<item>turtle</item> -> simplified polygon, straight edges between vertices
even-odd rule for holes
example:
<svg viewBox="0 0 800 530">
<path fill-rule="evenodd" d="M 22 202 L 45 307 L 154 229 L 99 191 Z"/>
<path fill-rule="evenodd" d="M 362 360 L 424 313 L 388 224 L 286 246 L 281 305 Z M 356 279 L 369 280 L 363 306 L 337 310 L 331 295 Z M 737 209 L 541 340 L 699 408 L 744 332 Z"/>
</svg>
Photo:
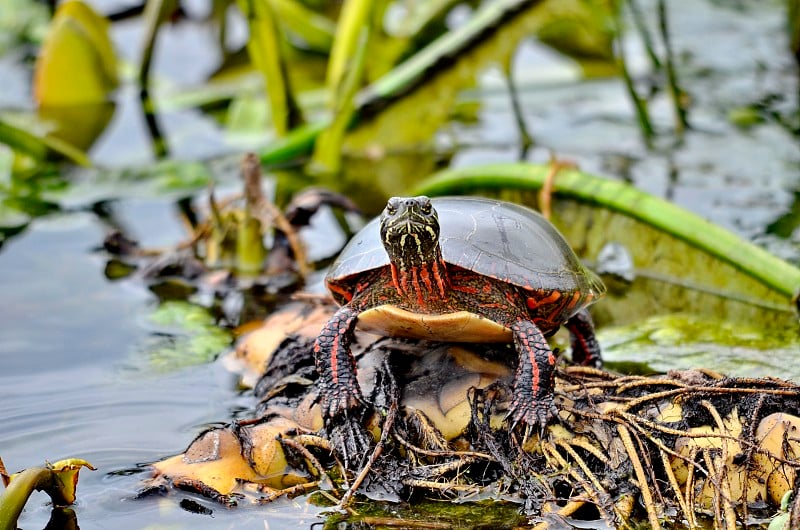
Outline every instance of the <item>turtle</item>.
<svg viewBox="0 0 800 530">
<path fill-rule="evenodd" d="M 518 358 L 507 419 L 512 430 L 518 425 L 543 430 L 556 414 L 553 398 L 555 356 L 546 339 L 565 324 L 570 333 L 573 362 L 599 368 L 603 361 L 591 318 L 586 308 L 605 294 L 604 284 L 593 272 L 585 268 L 558 230 L 540 214 L 519 204 L 479 197 L 453 197 L 433 198 L 419 196 L 390 198 L 381 215 L 364 226 L 345 247 L 326 275 L 326 287 L 340 306 L 324 326 L 313 344 L 323 419 L 328 432 L 341 429 L 333 444 L 346 456 L 363 450 L 366 439 L 356 423 L 365 403 L 356 376 L 355 361 L 350 350 L 356 327 L 383 335 L 440 341 L 502 343 L 514 343 Z"/>
</svg>

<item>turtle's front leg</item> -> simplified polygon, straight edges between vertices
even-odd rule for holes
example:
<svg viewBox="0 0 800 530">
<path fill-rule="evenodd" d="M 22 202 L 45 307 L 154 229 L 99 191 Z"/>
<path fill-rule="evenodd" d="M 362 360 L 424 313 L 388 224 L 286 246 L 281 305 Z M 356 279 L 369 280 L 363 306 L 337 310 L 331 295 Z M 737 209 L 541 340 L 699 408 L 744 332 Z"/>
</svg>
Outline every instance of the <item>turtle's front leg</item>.
<svg viewBox="0 0 800 530">
<path fill-rule="evenodd" d="M 370 439 L 362 424 L 364 413 L 369 409 L 364 402 L 356 376 L 356 363 L 350 348 L 359 312 L 345 304 L 334 315 L 323 328 L 314 345 L 315 362 L 318 374 L 318 382 L 323 420 L 335 451 L 341 454 L 348 469 L 355 469 L 350 465 L 364 456 L 370 445 Z"/>
<path fill-rule="evenodd" d="M 539 328 L 530 320 L 520 319 L 510 326 L 519 360 L 516 372 L 512 400 L 508 416 L 511 420 L 511 428 L 521 423 L 528 427 L 538 427 L 541 433 L 556 412 L 553 399 L 555 357 L 546 339 Z"/>
</svg>

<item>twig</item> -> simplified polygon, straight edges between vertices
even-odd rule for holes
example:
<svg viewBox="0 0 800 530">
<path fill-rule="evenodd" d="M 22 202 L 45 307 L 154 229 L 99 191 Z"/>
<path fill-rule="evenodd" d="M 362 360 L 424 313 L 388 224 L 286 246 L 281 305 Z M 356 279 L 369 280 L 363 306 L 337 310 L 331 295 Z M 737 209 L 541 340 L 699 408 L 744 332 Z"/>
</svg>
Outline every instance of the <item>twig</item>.
<svg viewBox="0 0 800 530">
<path fill-rule="evenodd" d="M 381 428 L 381 437 L 370 457 L 368 461 L 361 470 L 351 486 L 346 491 L 337 505 L 337 509 L 343 509 L 348 505 L 352 497 L 363 482 L 374 464 L 382 453 L 389 434 L 393 429 L 394 422 L 397 414 L 398 404 L 394 399 L 388 408 L 386 418 Z"/>
<path fill-rule="evenodd" d="M 618 423 L 617 428 L 620 438 L 633 466 L 636 477 L 643 499 L 643 503 L 646 509 L 651 528 L 657 530 L 661 529 L 658 515 L 655 511 L 655 506 L 654 501 L 648 480 L 634 445 L 629 430 L 623 425 Z"/>
<path fill-rule="evenodd" d="M 547 460 L 555 460 L 561 470 L 571 476 L 575 481 L 584 491 L 600 512 L 602 517 L 610 526 L 614 526 L 612 518 L 605 509 L 604 504 L 599 497 L 599 493 L 603 492 L 603 490 L 595 490 L 594 487 L 587 478 L 579 473 L 575 467 L 571 466 L 551 443 L 547 441 L 541 441 L 542 452 Z"/>
<path fill-rule="evenodd" d="M 454 527 L 448 523 L 425 520 L 416 520 L 399 518 L 377 517 L 364 517 L 359 519 L 357 523 L 378 527 L 387 527 L 412 528 L 435 529 L 448 529 Z"/>
<path fill-rule="evenodd" d="M 660 448 L 659 453 L 661 457 L 663 467 L 669 483 L 674 492 L 689 527 L 693 528 L 697 526 L 693 509 L 691 509 L 684 498 L 671 464 L 669 460 L 669 456 L 666 451 Z M 687 466 L 688 468 L 692 466 Z"/>
<path fill-rule="evenodd" d="M 324 468 L 316 457 L 302 444 L 291 438 L 287 438 L 280 434 L 277 439 L 281 444 L 292 448 L 300 453 L 308 462 L 309 472 L 314 471 L 317 477 L 325 477 L 327 476 Z"/>
<path fill-rule="evenodd" d="M 550 163 L 550 167 L 538 195 L 539 209 L 541 213 L 546 219 L 550 219 L 552 212 L 551 204 L 552 200 L 552 196 L 556 175 L 563 169 L 577 169 L 577 165 L 573 162 L 559 160 L 551 153 Z"/>
<path fill-rule="evenodd" d="M 452 491 L 472 495 L 480 493 L 481 487 L 474 485 L 466 485 L 447 483 L 442 483 L 429 480 L 413 479 L 403 479 L 402 483 L 409 487 L 414 487 L 423 489 L 438 490 L 446 493 Z"/>
<path fill-rule="evenodd" d="M 295 496 L 305 494 L 319 487 L 320 483 L 319 480 L 300 484 L 294 486 L 275 491 L 270 494 L 260 498 L 258 501 L 261 504 L 267 504 L 274 501 L 279 498 L 284 497 L 291 498 Z"/>
<path fill-rule="evenodd" d="M 488 454 L 474 451 L 456 451 L 432 450 L 424 449 L 414 445 L 401 436 L 398 432 L 394 432 L 393 435 L 396 440 L 402 445 L 413 452 L 432 457 L 456 457 L 460 458 L 469 457 L 495 462 L 496 460 L 494 457 Z"/>
</svg>

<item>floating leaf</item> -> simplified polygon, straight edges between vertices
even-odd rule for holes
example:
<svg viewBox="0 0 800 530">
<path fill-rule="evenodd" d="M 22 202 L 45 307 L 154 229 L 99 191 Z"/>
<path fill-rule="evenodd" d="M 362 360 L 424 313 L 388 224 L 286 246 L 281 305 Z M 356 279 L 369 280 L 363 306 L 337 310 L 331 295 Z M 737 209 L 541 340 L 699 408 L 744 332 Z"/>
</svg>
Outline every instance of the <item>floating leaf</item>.
<svg viewBox="0 0 800 530">
<path fill-rule="evenodd" d="M 150 319 L 158 328 L 158 333 L 154 334 L 152 343 L 145 348 L 148 361 L 148 368 L 163 371 L 171 371 L 181 367 L 197 365 L 211 361 L 232 343 L 228 332 L 218 327 L 214 319 L 205 308 L 181 301 L 168 301 L 163 303 L 150 315 Z"/>
</svg>

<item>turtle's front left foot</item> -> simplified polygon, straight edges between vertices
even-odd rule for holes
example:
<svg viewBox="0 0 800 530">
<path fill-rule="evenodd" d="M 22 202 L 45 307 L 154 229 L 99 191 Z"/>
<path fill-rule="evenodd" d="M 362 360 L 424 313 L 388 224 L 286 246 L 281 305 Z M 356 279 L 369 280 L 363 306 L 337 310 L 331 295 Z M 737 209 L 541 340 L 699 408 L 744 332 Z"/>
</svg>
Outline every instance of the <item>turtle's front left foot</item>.
<svg viewBox="0 0 800 530">
<path fill-rule="evenodd" d="M 541 394 L 535 397 L 529 393 L 523 393 L 515 390 L 507 418 L 510 428 L 514 429 L 518 426 L 522 427 L 526 437 L 532 432 L 537 432 L 542 435 L 548 425 L 558 413 L 552 394 Z"/>
<path fill-rule="evenodd" d="M 512 333 L 519 358 L 519 362 L 516 372 L 511 405 L 508 416 L 512 428 L 522 424 L 527 436 L 533 428 L 542 434 L 548 424 L 557 413 L 553 398 L 555 357 L 543 334 L 532 321 L 520 319 L 511 326 Z"/>
</svg>

